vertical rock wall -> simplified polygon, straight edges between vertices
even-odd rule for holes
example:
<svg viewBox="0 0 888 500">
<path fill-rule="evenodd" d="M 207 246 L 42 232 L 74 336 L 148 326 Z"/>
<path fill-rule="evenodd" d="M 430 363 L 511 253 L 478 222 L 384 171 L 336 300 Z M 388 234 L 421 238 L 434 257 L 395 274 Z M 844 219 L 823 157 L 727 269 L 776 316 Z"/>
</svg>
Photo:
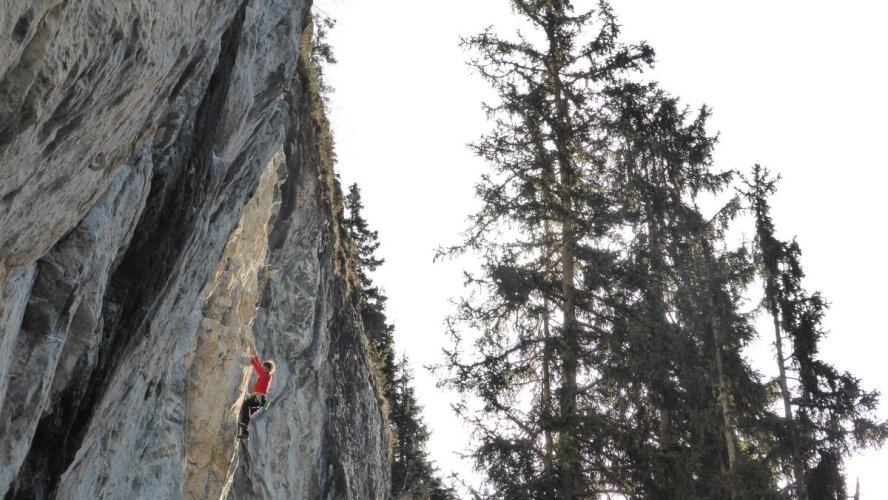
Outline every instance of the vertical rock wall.
<svg viewBox="0 0 888 500">
<path fill-rule="evenodd" d="M 0 14 L 0 493 L 7 498 L 384 498 L 388 483 L 386 433 L 362 331 L 344 275 L 348 267 L 338 237 L 328 140 L 305 59 L 308 0 L 230 1 L 11 1 Z M 246 444 L 234 439 L 237 412 L 251 374 L 247 353 L 251 335 L 264 355 L 278 361 L 269 412 L 260 415 Z"/>
</svg>

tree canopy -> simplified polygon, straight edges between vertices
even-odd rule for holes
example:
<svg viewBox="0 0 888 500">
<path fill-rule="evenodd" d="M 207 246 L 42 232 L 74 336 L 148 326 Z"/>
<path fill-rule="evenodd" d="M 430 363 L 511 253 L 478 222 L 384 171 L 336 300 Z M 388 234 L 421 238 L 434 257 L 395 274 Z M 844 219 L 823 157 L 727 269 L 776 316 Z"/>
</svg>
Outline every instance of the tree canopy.
<svg viewBox="0 0 888 500">
<path fill-rule="evenodd" d="M 711 159 L 717 139 L 707 131 L 708 107 L 693 111 L 644 75 L 655 55 L 649 45 L 621 43 L 619 24 L 606 0 L 581 13 L 568 0 L 511 0 L 512 9 L 531 29 L 507 39 L 489 29 L 462 42 L 478 55 L 470 64 L 496 90 L 498 101 L 485 105 L 492 129 L 471 147 L 490 167 L 475 187 L 481 206 L 460 244 L 440 251 L 442 256 L 471 252 L 481 259 L 480 272 L 466 275 L 466 292 L 447 323 L 452 342 L 439 369 L 442 383 L 465 396 L 456 409 L 474 428 L 473 460 L 486 482 L 475 494 L 488 498 L 591 498 L 615 494 L 630 498 L 803 498 L 802 481 L 811 498 L 836 498 L 844 492 L 840 460 L 852 444 L 881 444 L 885 425 L 866 418 L 876 406 L 876 394 L 862 391 L 853 377 L 815 359 L 824 301 L 800 289 L 797 250 L 760 237 L 756 248 L 730 243 L 726 235 L 752 195 L 732 195 L 737 172 L 716 170 Z M 789 401 L 795 416 L 777 415 L 778 391 L 751 366 L 743 350 L 758 337 L 754 312 L 745 308 L 745 296 L 764 271 L 768 310 L 777 316 L 778 338 L 793 338 L 792 356 L 778 357 L 800 376 Z M 703 199 L 721 202 L 708 213 L 700 207 Z M 764 248 L 781 248 L 779 257 L 763 256 Z"/>
</svg>

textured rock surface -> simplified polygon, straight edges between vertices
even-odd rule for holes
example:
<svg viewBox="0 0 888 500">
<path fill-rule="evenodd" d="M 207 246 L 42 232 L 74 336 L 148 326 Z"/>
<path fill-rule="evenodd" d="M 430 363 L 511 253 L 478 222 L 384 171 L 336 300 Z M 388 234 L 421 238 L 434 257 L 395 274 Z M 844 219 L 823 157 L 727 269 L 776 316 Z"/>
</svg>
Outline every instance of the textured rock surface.
<svg viewBox="0 0 888 500">
<path fill-rule="evenodd" d="M 303 58 L 309 0 L 63 2 L 10 0 L 0 10 L 0 422 L 0 492 L 8 498 L 384 498 L 387 490 L 387 439 L 361 328 L 344 278 L 347 268 L 338 245 L 329 150 Z M 251 440 L 241 445 L 234 437 L 237 412 L 251 374 L 247 353 L 251 335 L 262 353 L 278 362 L 269 411 L 257 417 Z"/>
</svg>

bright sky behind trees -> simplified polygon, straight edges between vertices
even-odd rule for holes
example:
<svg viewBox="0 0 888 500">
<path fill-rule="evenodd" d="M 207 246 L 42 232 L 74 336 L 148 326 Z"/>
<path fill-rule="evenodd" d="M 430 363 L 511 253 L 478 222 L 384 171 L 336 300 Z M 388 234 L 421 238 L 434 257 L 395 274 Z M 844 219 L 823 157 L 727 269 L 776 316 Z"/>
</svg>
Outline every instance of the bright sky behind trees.
<svg viewBox="0 0 888 500">
<path fill-rule="evenodd" d="M 883 146 L 888 136 L 888 68 L 886 64 L 888 4 L 866 0 L 834 2 L 790 0 L 730 3 L 701 0 L 614 0 L 613 7 L 624 27 L 624 41 L 647 40 L 657 52 L 657 66 L 649 75 L 693 108 L 705 103 L 713 108 L 710 130 L 721 132 L 715 155 L 717 168 L 749 170 L 756 161 L 784 177 L 771 204 L 779 238 L 799 237 L 808 290 L 821 290 L 831 304 L 824 323 L 833 334 L 823 342 L 823 359 L 862 378 L 864 387 L 888 392 L 886 357 L 888 323 L 882 321 L 888 272 L 885 264 L 888 164 Z M 417 394 L 432 432 L 429 449 L 443 473 L 468 471 L 470 465 L 453 454 L 467 446 L 467 432 L 448 407 L 455 396 L 441 392 L 422 366 L 439 363 L 446 339 L 442 322 L 452 310 L 447 300 L 461 295 L 463 262 L 432 263 L 435 247 L 456 243 L 476 205 L 473 186 L 486 166 L 464 146 L 489 128 L 479 103 L 493 95 L 485 83 L 464 64 L 471 54 L 458 47 L 459 37 L 472 35 L 491 25 L 505 35 L 515 29 L 507 0 L 453 0 L 444 3 L 421 0 L 316 0 L 318 8 L 338 21 L 329 38 L 339 63 L 326 71 L 334 90 L 329 109 L 336 136 L 339 172 L 345 186 L 357 181 L 362 191 L 366 219 L 382 241 L 377 255 L 387 260 L 374 277 L 389 297 L 387 314 L 396 327 L 396 346 L 407 353 L 415 369 Z M 888 453 L 872 450 L 848 461 L 849 490 L 859 476 L 863 498 L 878 499 L 888 494 Z M 766 344 L 751 354 L 764 374 L 775 372 L 772 349 Z M 888 418 L 888 395 L 883 394 L 880 416 Z M 754 229 L 751 225 L 744 232 L 751 238 Z"/>
</svg>

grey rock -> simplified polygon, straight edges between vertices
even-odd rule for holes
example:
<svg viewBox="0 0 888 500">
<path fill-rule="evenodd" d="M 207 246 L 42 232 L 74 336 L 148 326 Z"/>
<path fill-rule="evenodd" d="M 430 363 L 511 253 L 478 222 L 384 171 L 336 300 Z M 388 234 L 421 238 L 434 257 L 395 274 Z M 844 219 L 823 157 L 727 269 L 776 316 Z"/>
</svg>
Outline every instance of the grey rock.
<svg viewBox="0 0 888 500">
<path fill-rule="evenodd" d="M 305 68 L 299 64 L 309 6 L 308 0 L 60 2 L 11 0 L 0 13 L 0 406 L 0 492 L 10 498 L 386 498 L 389 480 L 386 423 L 381 408 L 335 222 L 331 167 Z M 249 346 L 254 338 L 263 354 L 279 362 L 271 395 L 272 410 L 257 417 L 249 442 L 235 440 L 236 415 L 250 381 Z"/>
<path fill-rule="evenodd" d="M 3 411 L 3 403 L 10 377 L 9 371 L 15 356 L 17 353 L 15 348 L 19 336 L 24 315 L 36 274 L 36 264 L 21 269 L 19 274 L 11 278 L 0 291 L 0 412 Z"/>
<path fill-rule="evenodd" d="M 18 469 L 25 458 L 18 450 L 43 448 L 48 454 L 54 450 L 56 443 L 40 441 L 49 434 L 44 431 L 33 444 L 39 421 L 45 426 L 53 420 L 53 403 L 63 398 L 82 394 L 88 389 L 79 376 L 95 367 L 95 355 L 100 343 L 96 328 L 101 315 L 101 300 L 109 270 L 116 259 L 118 250 L 128 243 L 135 220 L 147 197 L 150 171 L 143 165 L 122 167 L 110 188 L 82 222 L 42 259 L 38 262 L 36 275 L 16 337 L 14 355 L 8 362 L 8 383 L 2 392 L 4 417 L 0 422 L 0 433 L 7 438 L 2 442 L 0 488 L 7 488 L 11 480 L 9 473 Z"/>
</svg>

